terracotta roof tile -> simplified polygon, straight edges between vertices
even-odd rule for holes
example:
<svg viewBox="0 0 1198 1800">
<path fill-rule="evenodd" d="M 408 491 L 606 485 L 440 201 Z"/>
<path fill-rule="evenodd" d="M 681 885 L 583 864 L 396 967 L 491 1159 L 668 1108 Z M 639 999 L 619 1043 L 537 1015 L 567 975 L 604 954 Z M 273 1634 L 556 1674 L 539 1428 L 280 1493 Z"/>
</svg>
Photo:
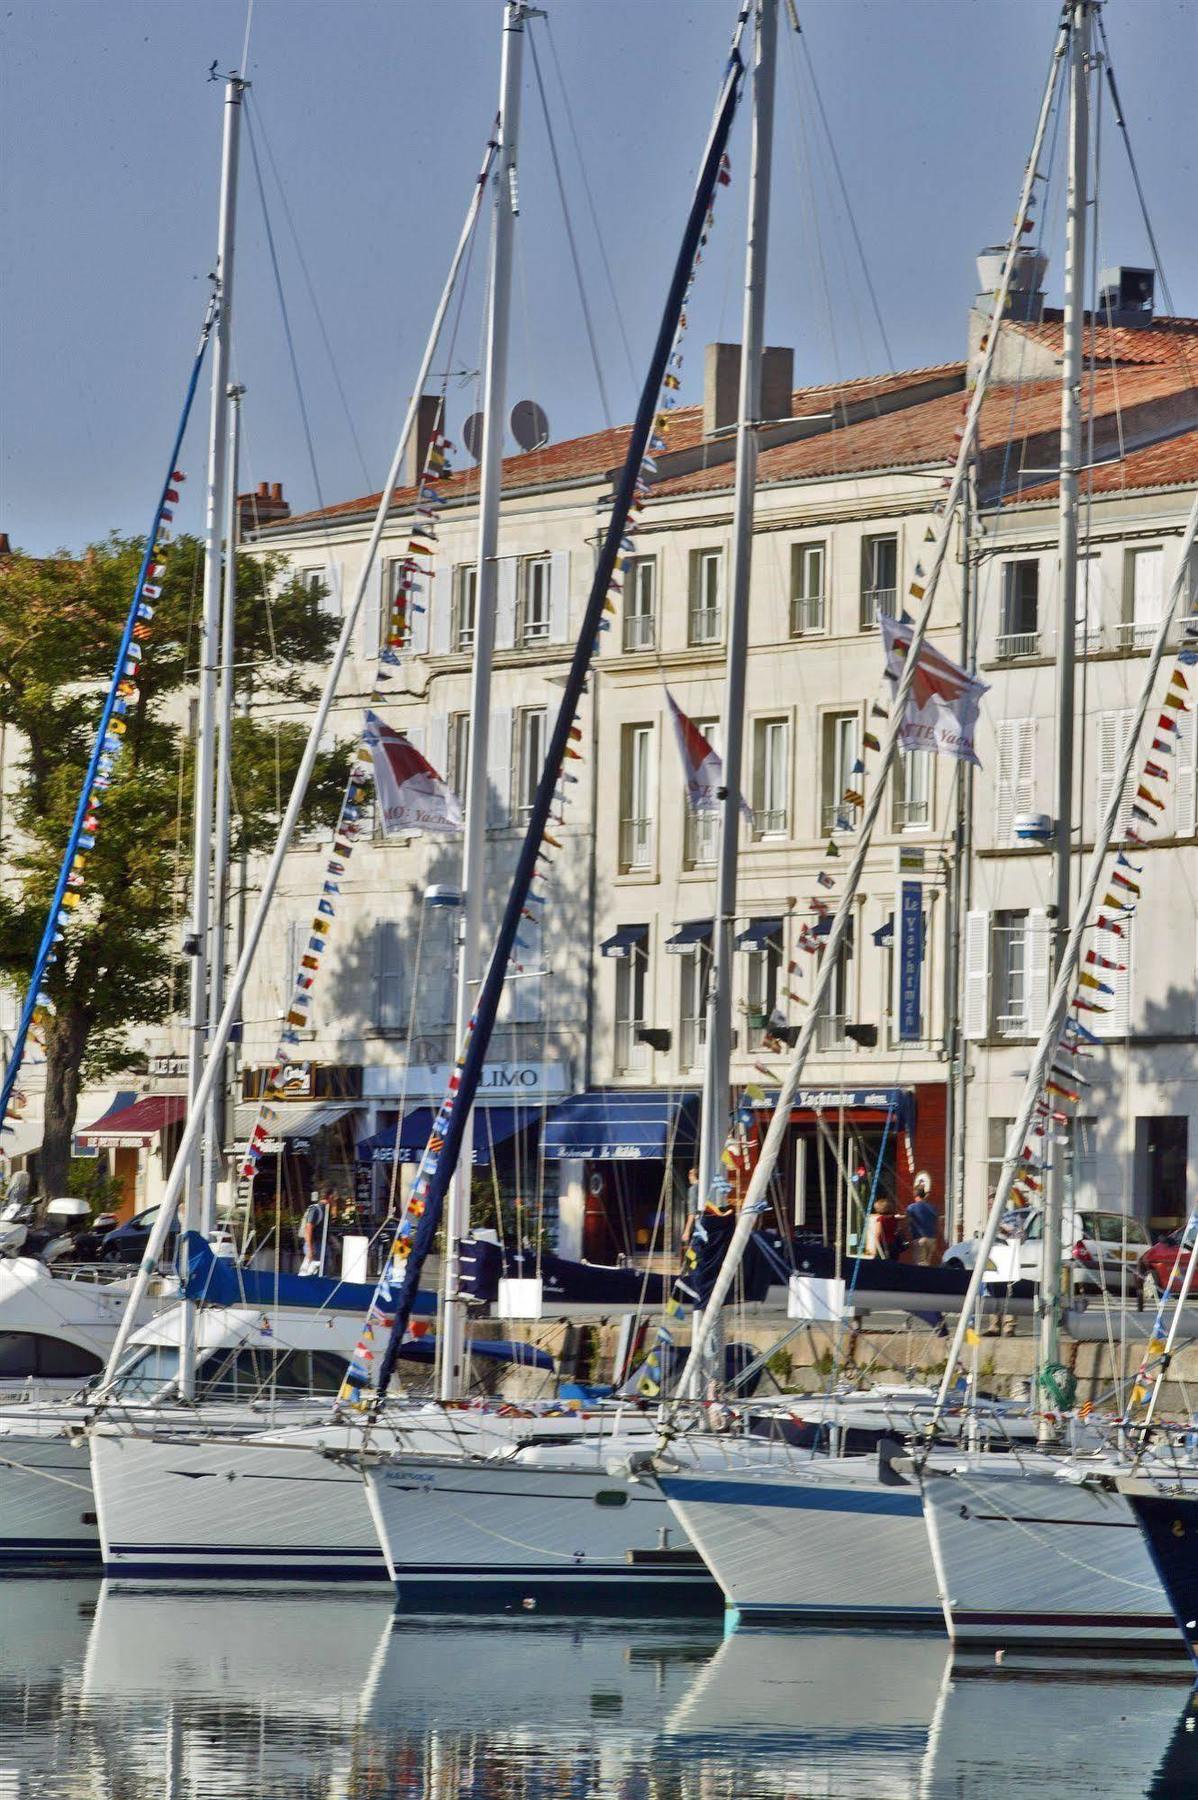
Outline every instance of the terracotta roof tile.
<svg viewBox="0 0 1198 1800">
<path fill-rule="evenodd" d="M 1156 365 L 1189 366 L 1198 376 L 1198 319 L 1182 317 L 1158 317 L 1148 326 L 1124 327 L 1093 326 L 1093 315 L 1087 314 L 1084 355 L 1088 358 L 1093 353 L 1099 366 L 1112 361 L 1135 365 Z M 1042 320 L 1034 323 L 1008 321 L 1006 329 L 1012 329 L 1056 351 L 1063 349 L 1063 312 L 1046 307 Z"/>
<path fill-rule="evenodd" d="M 1158 488 L 1186 487 L 1198 484 L 1198 428 L 1130 452 L 1120 461 L 1087 472 L 1083 479 L 1086 491 L 1100 494 Z M 1053 481 L 1023 489 L 1018 498 L 1023 503 L 1055 497 L 1059 484 Z"/>
</svg>

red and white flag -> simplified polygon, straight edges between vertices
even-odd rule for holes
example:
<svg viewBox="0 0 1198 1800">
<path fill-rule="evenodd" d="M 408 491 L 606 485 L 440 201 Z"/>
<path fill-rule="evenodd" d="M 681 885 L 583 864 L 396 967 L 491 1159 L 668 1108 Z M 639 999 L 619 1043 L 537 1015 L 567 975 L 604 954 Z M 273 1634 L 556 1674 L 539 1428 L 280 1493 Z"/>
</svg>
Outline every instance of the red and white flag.
<svg viewBox="0 0 1198 1800">
<path fill-rule="evenodd" d="M 372 752 L 375 790 L 385 837 L 405 835 L 413 831 L 452 833 L 462 829 L 462 814 L 458 798 L 406 736 L 393 730 L 377 714 L 367 711 L 363 742 Z"/>
<path fill-rule="evenodd" d="M 666 693 L 683 768 L 689 807 L 696 812 L 718 811 L 721 804 L 720 791 L 723 786 L 723 759 L 695 724 L 681 709 L 667 688 Z M 743 812 L 750 812 L 742 799 L 740 804 Z"/>
<path fill-rule="evenodd" d="M 924 750 L 978 763 L 975 741 L 979 704 L 988 687 L 925 641 L 919 652 L 915 674 L 899 731 L 899 743 L 904 750 Z M 886 653 L 886 676 L 894 689 L 899 681 L 912 639 L 913 627 L 881 613 L 878 617 Z"/>
</svg>

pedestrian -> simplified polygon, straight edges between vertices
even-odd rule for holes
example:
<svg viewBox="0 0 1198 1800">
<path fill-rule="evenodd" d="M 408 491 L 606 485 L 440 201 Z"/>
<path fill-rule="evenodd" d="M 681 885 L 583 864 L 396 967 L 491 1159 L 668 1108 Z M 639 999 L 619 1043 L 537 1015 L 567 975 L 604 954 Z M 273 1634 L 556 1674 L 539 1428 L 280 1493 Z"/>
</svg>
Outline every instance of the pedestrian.
<svg viewBox="0 0 1198 1800">
<path fill-rule="evenodd" d="M 939 1215 L 931 1200 L 931 1179 L 927 1173 L 921 1171 L 916 1175 L 913 1186 L 914 1198 L 905 1210 L 904 1219 L 907 1241 L 912 1263 L 921 1266 L 931 1266 L 935 1259 L 940 1226 Z"/>
<path fill-rule="evenodd" d="M 866 1255 L 881 1259 L 893 1259 L 898 1255 L 899 1223 L 894 1200 L 886 1195 L 876 1197 L 868 1224 Z"/>
<path fill-rule="evenodd" d="M 311 1201 L 301 1218 L 301 1237 L 304 1253 L 299 1272 L 301 1276 L 323 1275 L 328 1248 L 331 1216 L 337 1197 L 334 1190 L 326 1189 Z"/>
</svg>

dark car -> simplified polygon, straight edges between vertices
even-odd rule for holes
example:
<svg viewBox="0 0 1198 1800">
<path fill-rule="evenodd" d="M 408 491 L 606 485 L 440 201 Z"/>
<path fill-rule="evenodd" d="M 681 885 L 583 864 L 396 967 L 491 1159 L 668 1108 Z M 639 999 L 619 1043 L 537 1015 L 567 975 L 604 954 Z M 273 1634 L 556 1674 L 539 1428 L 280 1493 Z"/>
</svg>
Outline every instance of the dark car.
<svg viewBox="0 0 1198 1800">
<path fill-rule="evenodd" d="M 103 1262 L 138 1264 L 143 1258 L 159 1209 L 156 1205 L 136 1215 L 106 1234 L 101 1241 L 100 1257 Z M 174 1226 L 168 1234 L 163 1253 L 164 1259 L 171 1259 L 174 1254 L 177 1232 Z"/>
<path fill-rule="evenodd" d="M 1190 1258 L 1186 1251 L 1192 1252 L 1195 1235 L 1192 1225 L 1188 1225 L 1165 1236 L 1152 1245 L 1140 1258 L 1139 1268 L 1147 1286 L 1150 1282 L 1157 1294 L 1177 1294 L 1181 1288 Z M 1198 1270 L 1192 1287 L 1198 1285 Z"/>
</svg>

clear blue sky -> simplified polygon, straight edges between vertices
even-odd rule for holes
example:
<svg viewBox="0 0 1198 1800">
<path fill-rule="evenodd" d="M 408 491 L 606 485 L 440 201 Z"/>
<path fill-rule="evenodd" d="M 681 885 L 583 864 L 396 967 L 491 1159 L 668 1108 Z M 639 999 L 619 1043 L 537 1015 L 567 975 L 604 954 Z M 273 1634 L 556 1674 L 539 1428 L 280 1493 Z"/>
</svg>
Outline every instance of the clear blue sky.
<svg viewBox="0 0 1198 1800">
<path fill-rule="evenodd" d="M 246 0 L 13 0 L 0 11 L 0 527 L 32 552 L 144 527 L 168 444 L 213 257 L 221 103 L 207 66 L 239 62 Z M 249 67 L 261 143 L 273 151 L 348 397 L 360 459 L 300 273 L 277 190 L 269 195 L 326 500 L 378 487 L 496 101 L 500 0 L 255 0 Z M 976 249 L 1008 231 L 1058 10 L 1052 0 L 800 0 L 799 17 L 899 367 L 961 355 Z M 734 15 L 734 0 L 546 0 L 638 378 L 658 311 Z M 889 366 L 857 268 L 801 53 L 789 40 L 782 48 L 769 340 L 794 346 L 799 381 Z M 1192 110 L 1198 27 L 1195 0 L 1111 0 L 1105 22 L 1177 310 L 1198 314 L 1198 183 Z M 559 438 L 603 423 L 530 69 L 526 91 L 511 396 L 535 395 Z M 280 479 L 295 506 L 314 504 L 251 165 L 244 159 L 238 272 L 237 373 L 248 386 L 246 483 Z M 745 134 L 743 119 L 733 149 L 737 183 L 726 193 L 692 313 L 685 397 L 693 397 L 704 341 L 738 335 Z M 635 388 L 593 239 L 544 26 L 535 27 L 615 416 L 630 417 Z M 1103 261 L 1147 262 L 1144 234 L 1109 110 L 1103 116 L 1100 244 Z M 196 525 L 204 459 L 202 409 L 184 460 L 192 478 L 181 524 Z M 479 264 L 464 312 L 457 364 L 478 365 Z M 1060 177 L 1049 196 L 1050 300 L 1059 297 Z M 469 382 L 450 388 L 450 429 L 475 403 Z"/>
</svg>

